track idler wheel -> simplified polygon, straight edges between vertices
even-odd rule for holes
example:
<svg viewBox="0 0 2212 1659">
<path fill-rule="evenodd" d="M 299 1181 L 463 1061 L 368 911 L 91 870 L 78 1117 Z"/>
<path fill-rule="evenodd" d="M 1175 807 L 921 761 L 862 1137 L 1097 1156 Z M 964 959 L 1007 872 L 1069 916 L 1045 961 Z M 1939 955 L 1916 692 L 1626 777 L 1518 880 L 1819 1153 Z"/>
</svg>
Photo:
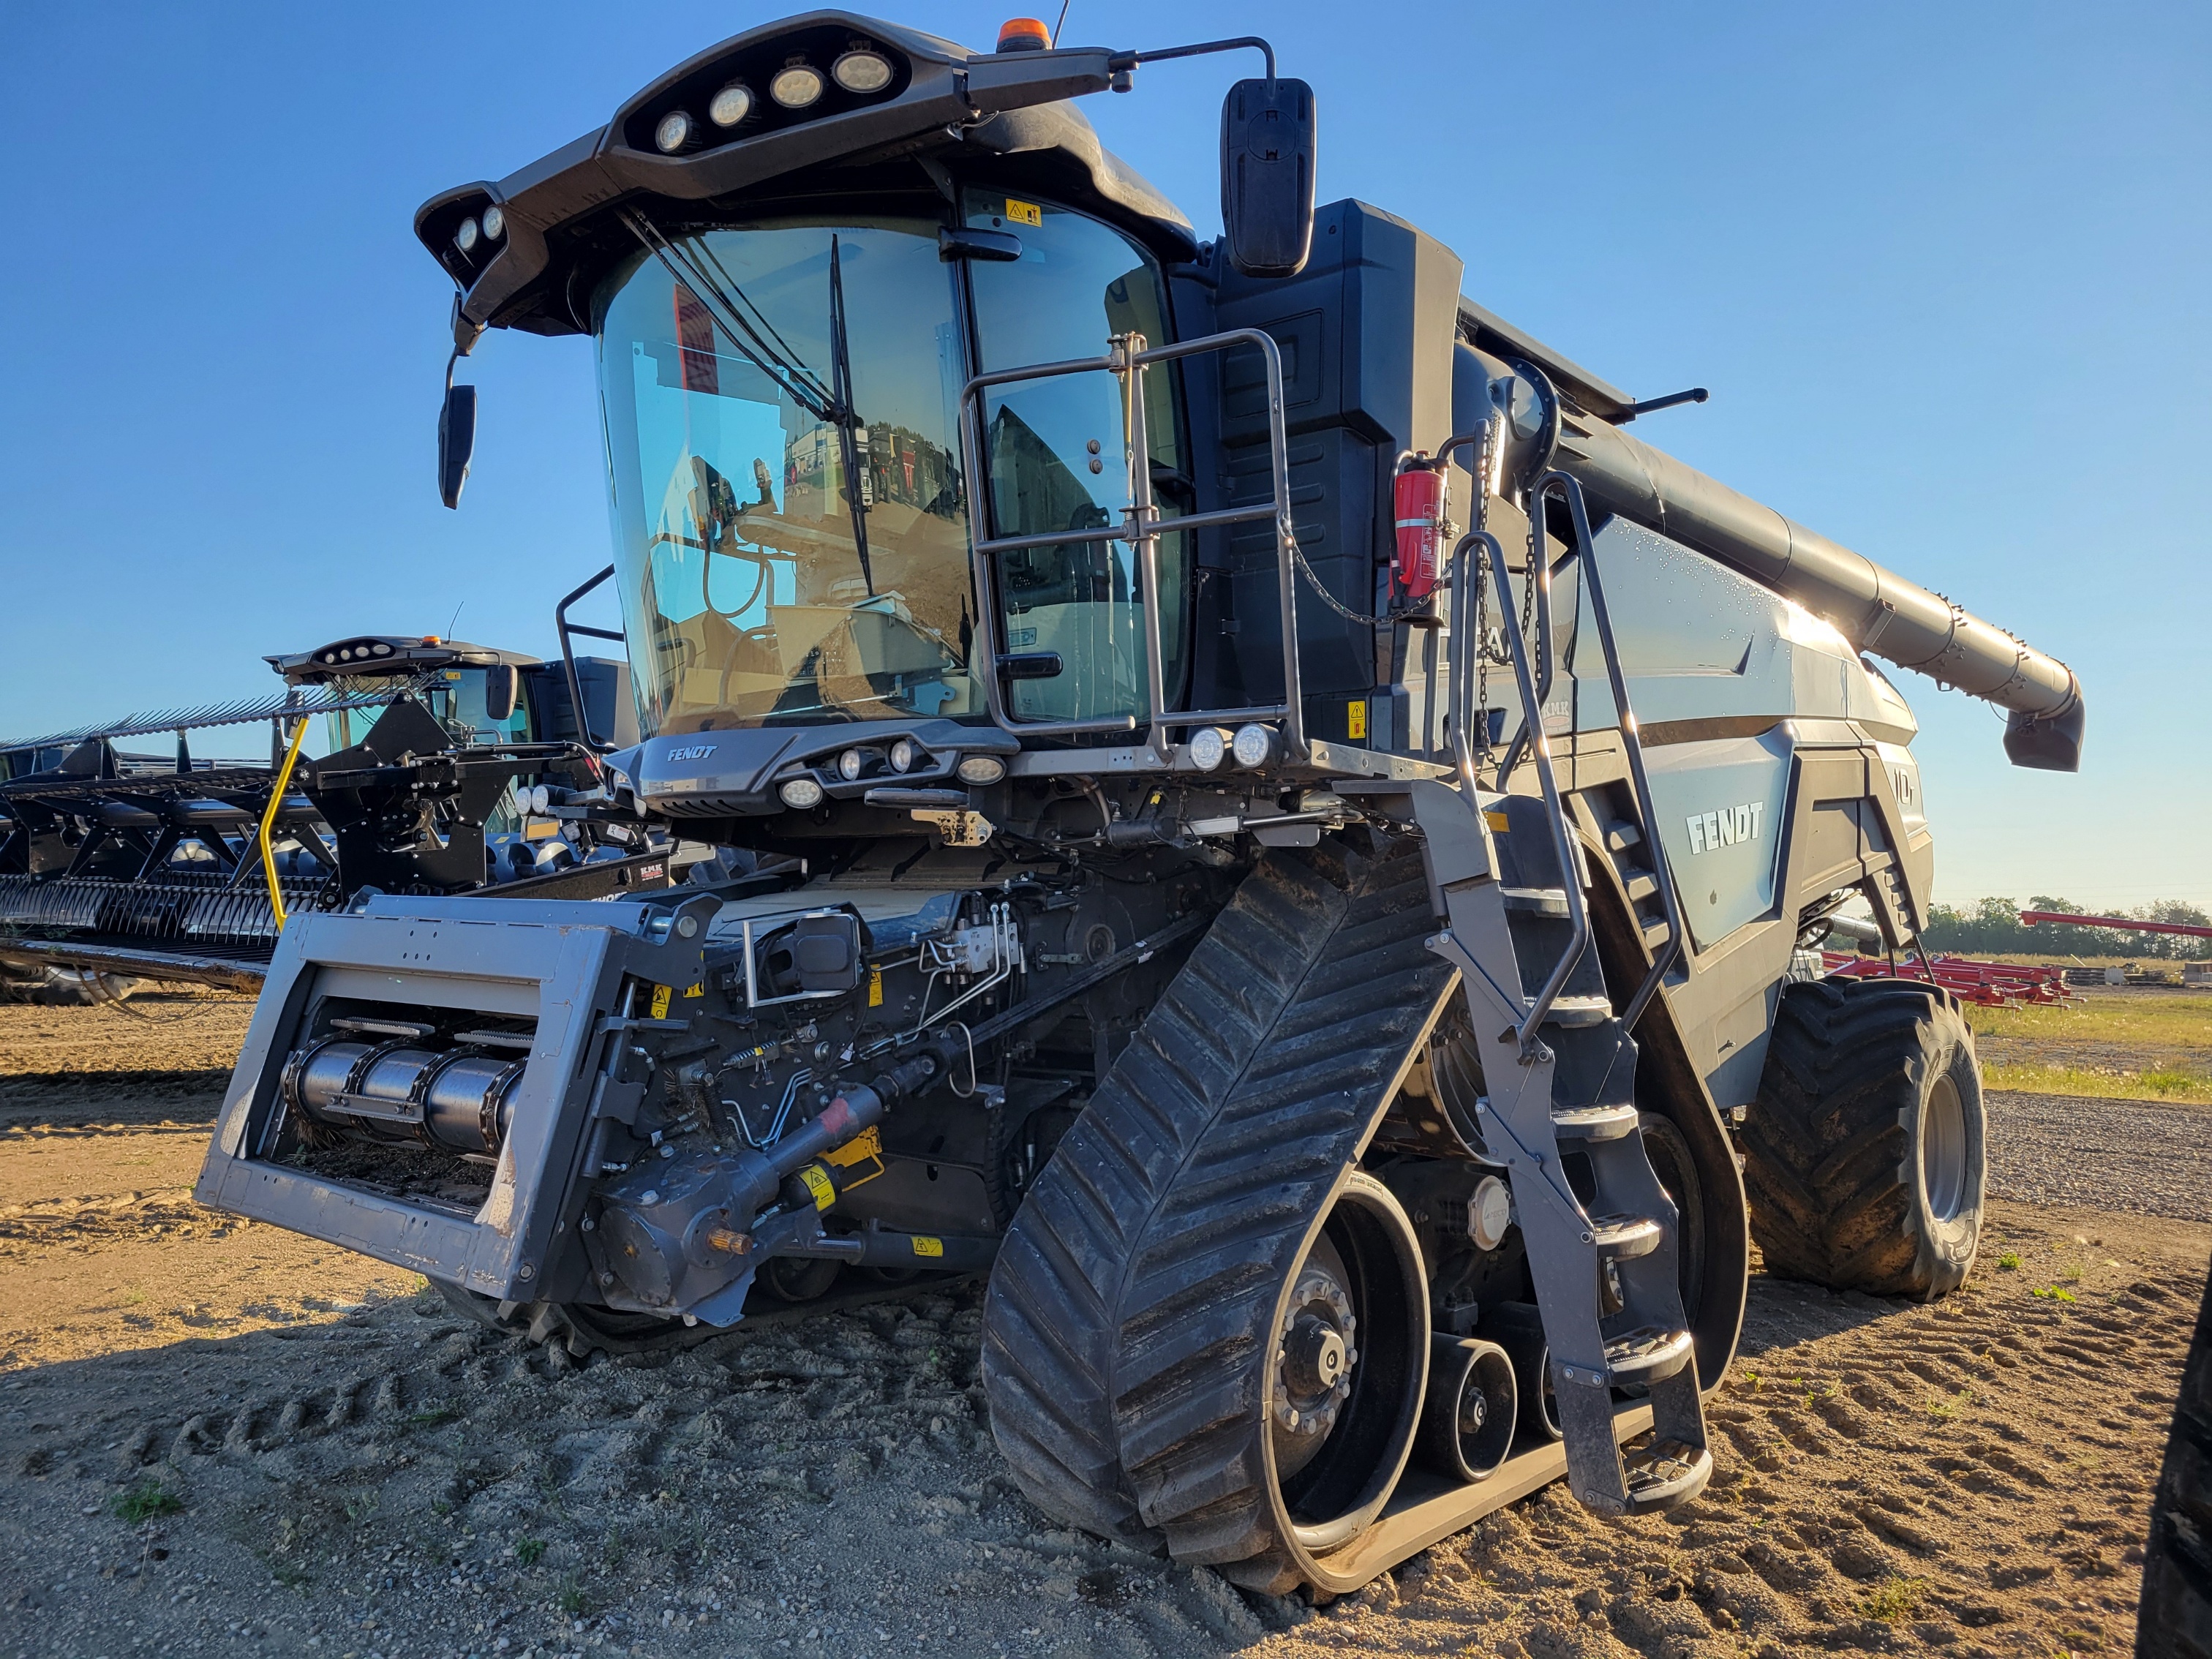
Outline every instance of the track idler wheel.
<svg viewBox="0 0 2212 1659">
<path fill-rule="evenodd" d="M 1501 1304 L 1485 1311 L 1480 1325 L 1480 1334 L 1496 1342 L 1508 1356 L 1516 1376 L 1521 1423 L 1534 1439 L 1558 1443 L 1563 1437 L 1549 1364 L 1550 1357 L 1540 1310 L 1532 1304 Z"/>
<path fill-rule="evenodd" d="M 1518 1387 L 1512 1360 L 1496 1343 L 1438 1334 L 1433 1338 L 1419 1443 L 1421 1459 L 1430 1468 L 1450 1480 L 1471 1484 L 1495 1474 L 1510 1453 L 1517 1425 Z"/>
</svg>

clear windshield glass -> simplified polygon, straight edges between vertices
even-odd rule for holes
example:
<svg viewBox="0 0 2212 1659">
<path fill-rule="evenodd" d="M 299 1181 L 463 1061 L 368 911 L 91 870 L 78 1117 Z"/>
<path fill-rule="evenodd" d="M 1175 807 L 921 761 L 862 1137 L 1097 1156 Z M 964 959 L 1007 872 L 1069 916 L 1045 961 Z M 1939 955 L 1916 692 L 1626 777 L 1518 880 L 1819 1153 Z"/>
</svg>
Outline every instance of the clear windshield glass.
<svg viewBox="0 0 2212 1659">
<path fill-rule="evenodd" d="M 595 308 L 620 587 L 646 729 L 678 733 L 737 725 L 981 714 L 984 701 L 967 665 L 973 623 L 965 492 L 958 465 L 956 415 L 966 359 L 954 317 L 951 269 L 938 257 L 938 222 L 883 218 L 823 225 L 783 222 L 672 236 L 660 254 L 641 254 L 603 284 Z"/>
<path fill-rule="evenodd" d="M 1170 339 L 1158 265 L 1111 227 L 1053 204 L 969 190 L 962 205 L 969 227 L 1013 233 L 1024 246 L 1018 261 L 973 263 L 970 271 L 981 361 L 986 371 L 1104 356 L 1110 336 L 1139 332 L 1153 346 Z M 1012 552 L 999 558 L 1006 650 L 1058 657 L 1058 673 L 1008 683 L 1012 710 L 1019 718 L 1069 720 L 1147 713 L 1141 593 L 1133 551 L 1127 542 L 1095 541 Z M 984 412 L 994 530 L 1003 536 L 1118 526 L 1129 500 L 1121 381 L 1103 372 L 1006 386 L 987 394 Z M 1177 515 L 1183 468 L 1171 372 L 1158 368 L 1146 376 L 1146 423 L 1158 504 L 1164 515 Z M 1158 544 L 1166 681 L 1171 694 L 1181 684 L 1187 537 L 1170 534 Z"/>
<path fill-rule="evenodd" d="M 507 720 L 496 723 L 489 718 L 486 671 L 481 667 L 448 668 L 428 687 L 423 696 L 428 710 L 458 744 L 466 745 L 533 742 L 527 698 L 520 695 Z M 323 716 L 326 752 L 335 752 L 362 742 L 386 709 L 380 704 L 362 708 L 336 711 Z M 389 679 L 343 678 L 332 681 L 337 689 L 346 692 L 389 690 Z"/>
</svg>

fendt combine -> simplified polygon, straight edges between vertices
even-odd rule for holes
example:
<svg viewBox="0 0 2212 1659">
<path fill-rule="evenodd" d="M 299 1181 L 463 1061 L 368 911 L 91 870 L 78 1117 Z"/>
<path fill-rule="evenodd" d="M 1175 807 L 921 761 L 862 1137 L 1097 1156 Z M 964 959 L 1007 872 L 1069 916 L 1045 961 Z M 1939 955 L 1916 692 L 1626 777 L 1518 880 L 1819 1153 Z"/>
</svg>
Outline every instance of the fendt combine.
<svg viewBox="0 0 2212 1659">
<path fill-rule="evenodd" d="M 420 210 L 417 234 L 457 284 L 456 352 L 491 327 L 590 337 L 598 359 L 618 581 L 645 740 L 605 759 L 617 805 L 726 854 L 674 890 L 598 903 L 382 897 L 285 929 L 198 1190 L 201 1199 L 418 1269 L 483 1320 L 582 1348 L 692 1340 L 738 1322 L 752 1296 L 818 1297 L 843 1270 L 989 1272 L 981 1376 L 998 1445 L 1039 1507 L 1261 1589 L 1340 1592 L 1558 1475 L 1604 1513 L 1663 1510 L 1696 1495 L 1713 1468 L 1701 1406 L 1734 1351 L 1753 1236 L 1774 1270 L 1890 1295 L 1940 1296 L 1974 1257 L 1984 1176 L 1979 1076 L 1959 1010 L 1927 984 L 1792 982 L 1792 952 L 1862 900 L 1893 949 L 1923 925 L 1932 866 L 1907 708 L 1869 653 L 1998 703 L 2015 763 L 2071 770 L 2083 708 L 2069 671 L 1963 611 L 1628 436 L 1642 404 L 1462 296 L 1462 261 L 1413 226 L 1354 200 L 1313 208 L 1314 95 L 1273 69 L 1234 87 L 1223 115 L 1223 237 L 1212 242 L 1102 146 L 1072 100 L 1130 86 L 1140 62 L 1261 42 L 1139 52 L 1060 48 L 1021 22 L 989 54 L 846 13 L 816 13 L 739 34 L 657 79 L 590 135 L 502 180 L 447 191 Z M 470 387 L 449 393 L 443 479 L 456 495 L 475 410 Z"/>
</svg>

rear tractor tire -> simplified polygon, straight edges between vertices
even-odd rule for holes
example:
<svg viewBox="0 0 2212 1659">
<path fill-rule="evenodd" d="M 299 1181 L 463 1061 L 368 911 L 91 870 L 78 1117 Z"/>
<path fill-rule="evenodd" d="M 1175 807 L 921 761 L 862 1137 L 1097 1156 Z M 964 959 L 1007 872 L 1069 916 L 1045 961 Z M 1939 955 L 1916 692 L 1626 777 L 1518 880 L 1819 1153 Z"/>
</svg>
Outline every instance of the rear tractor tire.
<svg viewBox="0 0 2212 1659">
<path fill-rule="evenodd" d="M 1759 1093 L 1741 1135 L 1751 1230 L 1771 1273 L 1843 1290 L 1933 1300 L 1957 1289 L 1966 1279 L 1978 1247 L 1986 1180 L 1984 1097 L 1972 1034 L 1954 999 L 1937 987 L 1902 980 L 1830 980 L 1784 986 Z"/>
</svg>

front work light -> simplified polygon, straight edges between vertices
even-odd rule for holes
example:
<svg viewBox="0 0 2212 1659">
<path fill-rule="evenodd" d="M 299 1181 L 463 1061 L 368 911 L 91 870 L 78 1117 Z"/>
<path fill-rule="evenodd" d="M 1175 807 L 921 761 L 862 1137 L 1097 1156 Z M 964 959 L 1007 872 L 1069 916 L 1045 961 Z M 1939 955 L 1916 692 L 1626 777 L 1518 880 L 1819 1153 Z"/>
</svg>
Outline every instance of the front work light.
<svg viewBox="0 0 2212 1659">
<path fill-rule="evenodd" d="M 742 123 L 752 111 L 754 99 L 750 88 L 742 82 L 732 82 L 716 93 L 710 103 L 708 112 L 710 119 L 719 127 L 732 128 Z"/>
<path fill-rule="evenodd" d="M 1005 763 L 998 757 L 986 755 L 975 755 L 960 760 L 956 773 L 962 781 L 973 786 L 987 786 L 997 783 L 1005 777 L 1007 769 Z"/>
<path fill-rule="evenodd" d="M 843 54 L 833 64 L 831 74 L 839 86 L 850 93 L 864 94 L 879 92 L 890 84 L 894 72 L 887 58 L 873 50 L 857 48 Z"/>
<path fill-rule="evenodd" d="M 862 775 L 866 757 L 860 750 L 854 748 L 843 751 L 838 758 L 837 769 L 841 776 L 848 782 L 856 781 Z"/>
<path fill-rule="evenodd" d="M 480 228 L 477 219 L 472 216 L 465 219 L 457 229 L 454 239 L 456 246 L 465 254 L 472 252 L 479 240 Z"/>
<path fill-rule="evenodd" d="M 482 216 L 482 234 L 487 240 L 497 240 L 503 235 L 504 216 L 502 209 L 495 204 L 487 207 Z"/>
<path fill-rule="evenodd" d="M 1228 742 L 1225 733 L 1219 728 L 1200 727 L 1191 734 L 1185 748 L 1191 764 L 1200 772 L 1211 772 L 1219 768 L 1227 754 Z"/>
<path fill-rule="evenodd" d="M 799 810 L 805 810 L 820 804 L 824 793 L 822 785 L 812 777 L 801 775 L 786 780 L 779 788 L 779 796 L 787 806 Z"/>
<path fill-rule="evenodd" d="M 894 743 L 890 750 L 890 763 L 895 772 L 902 774 L 911 771 L 921 757 L 920 750 L 911 738 L 902 737 Z"/>
<path fill-rule="evenodd" d="M 1231 747 L 1232 757 L 1237 765 L 1245 769 L 1256 769 L 1267 763 L 1274 753 L 1275 735 L 1271 728 L 1255 722 L 1244 725 L 1236 732 Z"/>
<path fill-rule="evenodd" d="M 690 140 L 692 131 L 692 120 L 686 111 L 672 110 L 660 118 L 654 131 L 654 141 L 657 148 L 665 154 L 674 155 L 682 149 Z"/>
<path fill-rule="evenodd" d="M 794 110 L 807 107 L 819 100 L 825 88 L 822 73 L 801 59 L 793 58 L 771 79 L 769 94 L 780 106 Z"/>
</svg>

